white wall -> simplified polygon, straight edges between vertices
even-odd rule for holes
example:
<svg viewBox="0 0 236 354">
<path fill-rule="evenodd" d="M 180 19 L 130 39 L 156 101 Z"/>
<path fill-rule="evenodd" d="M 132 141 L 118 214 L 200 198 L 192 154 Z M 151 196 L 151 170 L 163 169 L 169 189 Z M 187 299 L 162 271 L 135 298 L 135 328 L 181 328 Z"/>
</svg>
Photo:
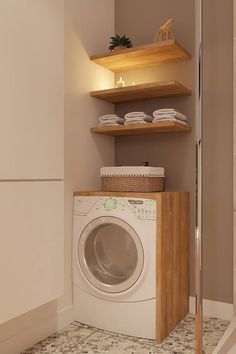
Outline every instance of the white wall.
<svg viewBox="0 0 236 354">
<path fill-rule="evenodd" d="M 89 97 L 88 91 L 113 86 L 114 78 L 112 73 L 89 62 L 89 56 L 101 52 L 106 51 L 110 36 L 114 33 L 114 0 L 65 0 L 65 7 L 65 143 L 65 293 L 62 298 L 25 314 L 0 326 L 0 354 L 18 354 L 25 349 L 56 331 L 73 320 L 71 281 L 72 283 L 71 266 L 72 211 L 73 200 L 72 195 L 74 190 L 99 189 L 99 166 L 113 164 L 114 160 L 113 138 L 93 136 L 88 132 L 90 127 L 97 124 L 97 117 L 101 114 L 113 111 L 113 106 L 98 101 Z M 55 11 L 63 4 L 63 0 L 44 0 L 48 5 L 48 11 Z M 24 11 L 27 17 L 27 5 Z M 39 0 L 24 0 L 29 2 Z M 44 41 L 50 40 L 45 36 Z M 28 76 L 32 75 L 29 69 Z"/>
</svg>

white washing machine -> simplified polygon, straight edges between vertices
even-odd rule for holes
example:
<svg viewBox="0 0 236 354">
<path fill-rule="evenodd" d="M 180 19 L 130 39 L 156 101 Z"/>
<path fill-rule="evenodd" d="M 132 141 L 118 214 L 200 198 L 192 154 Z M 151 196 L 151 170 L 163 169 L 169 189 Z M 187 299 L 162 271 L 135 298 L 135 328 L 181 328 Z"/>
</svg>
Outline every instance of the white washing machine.
<svg viewBox="0 0 236 354">
<path fill-rule="evenodd" d="M 73 235 L 73 290 L 75 314 L 75 319 L 82 323 L 106 330 L 133 336 L 155 339 L 156 333 L 156 200 L 148 199 L 89 196 L 76 196 L 74 200 Z"/>
</svg>

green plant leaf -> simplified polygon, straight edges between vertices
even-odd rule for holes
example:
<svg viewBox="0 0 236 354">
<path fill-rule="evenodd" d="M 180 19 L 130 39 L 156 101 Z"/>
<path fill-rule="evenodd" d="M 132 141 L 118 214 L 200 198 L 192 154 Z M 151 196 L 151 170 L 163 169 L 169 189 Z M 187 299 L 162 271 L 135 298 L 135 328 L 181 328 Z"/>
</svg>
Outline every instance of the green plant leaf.
<svg viewBox="0 0 236 354">
<path fill-rule="evenodd" d="M 129 48 L 133 47 L 132 46 L 132 43 L 130 39 L 124 35 L 122 36 L 121 36 L 117 34 L 114 36 L 110 37 L 111 41 L 110 40 L 110 45 L 109 49 L 112 50 L 116 47 L 119 46 L 123 46 Z"/>
</svg>

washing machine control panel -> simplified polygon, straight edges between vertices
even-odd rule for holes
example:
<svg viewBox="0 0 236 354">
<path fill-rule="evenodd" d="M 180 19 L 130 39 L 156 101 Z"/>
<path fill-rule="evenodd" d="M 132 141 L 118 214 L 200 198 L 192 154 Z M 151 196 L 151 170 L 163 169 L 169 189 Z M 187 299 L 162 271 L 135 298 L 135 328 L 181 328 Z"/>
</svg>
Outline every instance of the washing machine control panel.
<svg viewBox="0 0 236 354">
<path fill-rule="evenodd" d="M 117 211 L 124 213 L 130 210 L 139 220 L 156 220 L 156 200 L 150 199 L 128 198 L 103 197 L 75 197 L 74 200 L 74 215 L 86 216 L 93 210 L 99 212 L 105 212 L 103 211 L 114 213 Z"/>
<path fill-rule="evenodd" d="M 119 210 L 124 211 L 127 206 L 126 205 L 123 199 L 124 198 L 118 198 L 109 197 L 105 198 L 100 198 L 96 205 L 96 210 L 109 211 L 107 212 L 112 211 Z"/>
<path fill-rule="evenodd" d="M 97 202 L 97 197 L 85 197 L 81 196 L 83 197 L 75 197 L 74 200 L 74 215 L 83 216 L 85 216 L 93 209 Z"/>
<path fill-rule="evenodd" d="M 117 199 L 113 198 L 108 198 L 110 199 L 106 199 L 103 204 L 105 210 L 109 211 L 110 210 L 114 210 L 117 206 L 118 202 L 117 204 Z"/>
<path fill-rule="evenodd" d="M 138 198 L 130 199 L 126 199 L 127 204 L 128 202 L 129 207 L 139 220 L 156 220 L 156 201 L 151 199 L 136 199 Z"/>
<path fill-rule="evenodd" d="M 125 198 L 114 198 L 110 197 L 108 198 L 101 198 L 99 202 L 96 205 L 96 210 L 104 210 L 108 212 L 113 212 L 117 210 L 124 212 L 128 209 L 130 209 L 135 216 L 138 218 L 136 219 L 145 220 L 156 220 L 156 201 L 151 199 Z"/>
</svg>

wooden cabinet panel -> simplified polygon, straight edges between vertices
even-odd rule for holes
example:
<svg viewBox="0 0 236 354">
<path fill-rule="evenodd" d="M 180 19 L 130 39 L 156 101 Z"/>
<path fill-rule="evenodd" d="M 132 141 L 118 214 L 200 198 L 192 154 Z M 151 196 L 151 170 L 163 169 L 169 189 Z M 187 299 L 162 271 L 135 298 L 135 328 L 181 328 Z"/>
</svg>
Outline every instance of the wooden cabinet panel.
<svg viewBox="0 0 236 354">
<path fill-rule="evenodd" d="M 0 302 L 0 324 L 13 318 L 63 295 L 64 279 L 64 224 L 63 226 L 64 213 L 63 198 L 64 200 L 63 182 L 0 182 L 0 213 L 1 217 L 0 228 L 0 277 L 1 281 Z"/>
<path fill-rule="evenodd" d="M 157 200 L 157 221 L 156 266 L 156 340 L 158 344 L 162 342 L 177 325 L 189 312 L 189 219 L 190 203 L 189 198 L 190 196 L 188 192 L 135 193 L 127 192 L 101 192 L 85 191 L 83 192 L 74 192 L 74 196 L 98 196 L 154 199 Z"/>
<path fill-rule="evenodd" d="M 0 1 L 0 55 L 1 59 L 0 74 L 0 95 L 1 99 L 0 110 L 0 179 L 63 179 L 64 169 L 63 165 L 64 95 L 64 31 L 63 20 L 64 16 L 62 0 L 10 0 Z"/>
</svg>

